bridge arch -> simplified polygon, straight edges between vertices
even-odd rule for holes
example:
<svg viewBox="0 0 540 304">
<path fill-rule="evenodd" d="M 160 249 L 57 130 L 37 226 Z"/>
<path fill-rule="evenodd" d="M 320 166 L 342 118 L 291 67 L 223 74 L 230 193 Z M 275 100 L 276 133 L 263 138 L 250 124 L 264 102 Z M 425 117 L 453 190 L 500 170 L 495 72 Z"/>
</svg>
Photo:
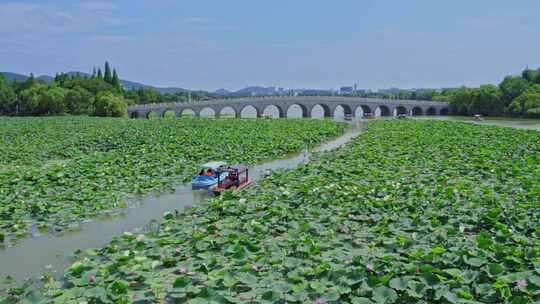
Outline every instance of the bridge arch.
<svg viewBox="0 0 540 304">
<path fill-rule="evenodd" d="M 449 109 L 447 108 L 442 108 L 439 113 L 439 115 L 444 116 L 448 115 L 449 113 Z"/>
<path fill-rule="evenodd" d="M 333 113 L 332 113 L 330 108 L 328 105 L 324 104 L 315 104 L 311 109 L 310 117 L 320 118 L 324 118 L 331 117 Z"/>
<path fill-rule="evenodd" d="M 161 114 L 157 111 L 152 110 L 146 113 L 146 118 L 149 119 L 156 119 L 161 118 Z"/>
<path fill-rule="evenodd" d="M 419 116 L 423 115 L 423 109 L 420 107 L 413 107 L 411 111 L 411 115 L 414 116 Z"/>
<path fill-rule="evenodd" d="M 304 105 L 299 103 L 294 103 L 296 104 L 291 104 L 291 105 L 287 107 L 286 116 L 287 117 L 292 117 L 292 115 L 294 112 L 299 110 L 302 118 L 310 117 L 311 114 L 308 108 Z"/>
<path fill-rule="evenodd" d="M 209 107 L 206 107 L 202 108 L 199 114 L 200 117 L 213 118 L 217 117 L 216 116 L 216 110 L 213 108 Z"/>
<path fill-rule="evenodd" d="M 367 114 L 371 114 L 372 113 L 372 109 L 369 106 L 365 105 L 358 105 L 354 111 L 354 116 L 356 117 L 360 117 L 360 118 Z"/>
<path fill-rule="evenodd" d="M 334 117 L 343 117 L 347 115 L 353 115 L 352 107 L 350 105 L 344 104 L 338 104 L 334 109 L 333 113 L 332 113 Z"/>
<path fill-rule="evenodd" d="M 437 114 L 437 112 L 435 108 L 433 107 L 429 107 L 426 111 L 426 115 L 431 116 L 433 116 Z"/>
<path fill-rule="evenodd" d="M 408 115 L 408 111 L 406 107 L 401 105 L 396 107 L 396 115 Z"/>
<path fill-rule="evenodd" d="M 279 118 L 285 117 L 285 113 L 284 113 L 283 109 L 276 105 L 272 104 L 265 106 L 262 111 L 262 115 L 266 117 L 270 117 Z"/>
<path fill-rule="evenodd" d="M 374 116 L 380 116 L 382 117 L 387 116 L 391 116 L 392 114 L 392 113 L 388 106 L 384 105 L 379 105 L 375 110 Z"/>
<path fill-rule="evenodd" d="M 253 105 L 246 105 L 242 107 L 239 113 L 241 118 L 256 118 L 260 116 L 260 113 L 258 109 Z"/>
<path fill-rule="evenodd" d="M 192 108 L 189 107 L 181 109 L 178 116 L 181 117 L 196 117 L 198 116 L 196 111 Z"/>
<path fill-rule="evenodd" d="M 166 109 L 162 112 L 162 116 L 160 117 L 165 118 L 175 118 L 177 116 L 175 111 L 173 110 L 175 109 L 168 108 Z"/>
<path fill-rule="evenodd" d="M 231 106 L 226 106 L 220 109 L 216 112 L 219 117 L 232 118 L 238 117 L 237 116 L 237 111 Z"/>
</svg>

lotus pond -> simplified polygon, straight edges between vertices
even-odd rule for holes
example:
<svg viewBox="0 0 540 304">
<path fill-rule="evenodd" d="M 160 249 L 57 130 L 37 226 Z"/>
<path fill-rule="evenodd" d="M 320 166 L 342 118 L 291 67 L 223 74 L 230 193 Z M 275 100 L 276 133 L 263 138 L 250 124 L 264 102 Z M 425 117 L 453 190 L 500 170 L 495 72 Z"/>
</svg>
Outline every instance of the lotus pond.
<svg viewBox="0 0 540 304">
<path fill-rule="evenodd" d="M 318 155 L 314 160 L 293 170 L 278 171 L 245 192 L 231 192 L 177 214 L 166 214 L 160 227 L 141 234 L 127 233 L 117 237 L 103 248 L 78 252 L 78 258 L 59 281 L 44 274 L 44 295 L 54 303 L 411 303 L 532 303 L 540 301 L 540 132 L 440 121 L 370 121 L 365 133 L 339 150 Z M 12 300 L 25 296 L 25 285 L 11 288 Z"/>
<path fill-rule="evenodd" d="M 346 125 L 330 121 L 288 120 L 212 120 L 204 119 L 156 120 L 128 120 L 122 119 L 53 117 L 55 118 L 0 118 L 0 242 L 0 246 L 9 239 L 14 240 L 36 232 L 52 232 L 68 229 L 76 229 L 81 221 L 97 216 L 114 214 L 129 206 L 129 195 L 143 195 L 155 190 L 160 191 L 185 182 L 196 172 L 200 163 L 218 159 L 251 164 L 285 155 L 322 142 L 343 132 Z"/>
</svg>

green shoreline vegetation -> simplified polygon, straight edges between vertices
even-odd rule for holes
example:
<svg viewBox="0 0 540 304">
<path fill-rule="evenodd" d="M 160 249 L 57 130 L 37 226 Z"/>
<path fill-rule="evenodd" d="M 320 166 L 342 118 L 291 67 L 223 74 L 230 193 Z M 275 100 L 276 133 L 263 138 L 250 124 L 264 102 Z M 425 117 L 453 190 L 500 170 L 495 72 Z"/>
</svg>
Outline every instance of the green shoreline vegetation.
<svg viewBox="0 0 540 304">
<path fill-rule="evenodd" d="M 80 252 L 76 262 L 66 270 L 61 282 L 45 275 L 43 293 L 53 303 L 355 303 L 531 303 L 540 301 L 540 133 L 492 126 L 481 126 L 458 122 L 413 120 L 394 121 L 382 120 L 367 123 L 366 132 L 344 147 L 332 152 L 317 155 L 314 160 L 295 169 L 278 171 L 245 192 L 231 192 L 176 214 L 166 214 L 159 228 L 139 235 L 128 233 L 118 237 L 102 248 Z M 24 287 L 13 291 L 24 296 Z"/>
<path fill-rule="evenodd" d="M 197 172 L 199 163 L 215 160 L 253 164 L 298 151 L 342 134 L 346 124 L 329 121 L 291 120 L 233 120 L 187 119 L 133 120 L 112 118 L 71 117 L 16 118 L 0 118 L 0 183 L 0 245 L 7 239 L 24 238 L 35 229 L 46 232 L 55 232 L 67 229 L 77 229 L 81 221 L 101 215 L 120 213 L 127 205 L 125 198 L 130 195 L 143 195 L 155 190 L 165 190 L 188 181 Z"/>
<path fill-rule="evenodd" d="M 0 115 L 13 116 L 44 116 L 67 115 L 87 115 L 92 116 L 123 117 L 127 116 L 127 105 L 154 103 L 197 101 L 209 94 L 193 92 L 193 93 L 184 92 L 166 93 L 162 94 L 151 88 L 125 89 L 122 85 L 117 72 L 107 61 L 104 67 L 104 72 L 99 68 L 94 70 L 91 75 L 83 75 L 76 73 L 65 73 L 57 74 L 52 80 L 47 82 L 37 79 L 31 74 L 29 78 L 24 81 L 18 81 L 9 82 L 5 80 L 4 75 L 0 74 Z"/>
<path fill-rule="evenodd" d="M 103 74 L 100 68 L 87 77 L 77 74 L 59 74 L 51 81 L 47 83 L 36 79 L 31 75 L 28 79 L 22 82 L 7 82 L 0 74 L 0 115 L 18 116 L 75 115 L 108 116 L 122 117 L 127 115 L 127 106 L 139 104 L 195 101 L 216 98 L 213 94 L 201 92 L 179 92 L 162 94 L 151 88 L 127 89 L 123 88 L 116 71 L 106 61 Z M 499 85 L 487 84 L 474 89 L 465 87 L 436 90 L 435 89 L 401 90 L 392 93 L 368 92 L 360 94 L 342 95 L 390 99 L 405 99 L 449 102 L 450 115 L 467 115 L 482 114 L 487 116 L 540 117 L 540 69 L 526 69 L 519 75 L 506 76 Z M 330 95 L 331 91 L 323 94 Z"/>
</svg>

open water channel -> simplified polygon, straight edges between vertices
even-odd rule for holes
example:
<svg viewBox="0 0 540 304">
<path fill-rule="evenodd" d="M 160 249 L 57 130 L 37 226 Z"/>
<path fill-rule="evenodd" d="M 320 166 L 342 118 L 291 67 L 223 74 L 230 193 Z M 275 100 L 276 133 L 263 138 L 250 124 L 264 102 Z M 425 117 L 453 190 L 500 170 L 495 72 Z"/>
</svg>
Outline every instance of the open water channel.
<svg viewBox="0 0 540 304">
<path fill-rule="evenodd" d="M 209 191 L 192 191 L 190 183 L 176 187 L 174 193 L 166 193 L 138 198 L 130 204 L 138 207 L 129 208 L 122 216 L 103 219 L 97 219 L 82 224 L 80 230 L 66 232 L 61 235 L 39 235 L 29 238 L 20 240 L 16 245 L 0 250 L 0 279 L 9 276 L 17 280 L 21 280 L 31 277 L 36 277 L 42 273 L 47 272 L 57 276 L 72 263 L 71 254 L 79 249 L 84 249 L 101 247 L 108 243 L 113 237 L 128 231 L 136 233 L 143 230 L 147 225 L 160 220 L 165 212 L 184 209 L 187 205 L 195 205 L 213 196 Z M 249 173 L 254 182 L 260 180 L 264 175 L 273 170 L 293 168 L 304 162 L 308 161 L 312 152 L 322 152 L 338 148 L 360 134 L 362 125 L 358 121 L 352 123 L 343 135 L 311 150 L 291 155 L 285 158 L 271 161 L 250 168 Z"/>
</svg>

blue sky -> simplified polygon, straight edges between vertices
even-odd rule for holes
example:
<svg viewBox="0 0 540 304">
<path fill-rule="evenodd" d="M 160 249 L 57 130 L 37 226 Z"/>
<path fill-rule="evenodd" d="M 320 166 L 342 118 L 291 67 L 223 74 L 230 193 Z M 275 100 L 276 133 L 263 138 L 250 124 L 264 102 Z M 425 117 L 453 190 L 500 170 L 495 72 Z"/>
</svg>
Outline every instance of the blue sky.
<svg viewBox="0 0 540 304">
<path fill-rule="evenodd" d="M 311 0 L 287 0 L 261 1 L 254 0 L 174 1 L 170 0 L 82 1 L 52 0 L 48 1 L 0 0 L 0 70 L 40 75 L 72 70 L 91 71 L 93 66 L 108 60 L 118 69 L 122 78 L 159 86 L 176 86 L 197 89 L 237 89 L 250 85 L 323 88 L 334 88 L 355 83 L 364 88 L 405 87 L 448 87 L 462 85 L 475 86 L 484 83 L 497 83 L 507 74 L 520 72 L 525 66 L 540 66 L 540 0 L 462 0 L 445 1 L 423 0 L 395 1 L 381 0 L 347 0 L 333 1 Z"/>
</svg>

